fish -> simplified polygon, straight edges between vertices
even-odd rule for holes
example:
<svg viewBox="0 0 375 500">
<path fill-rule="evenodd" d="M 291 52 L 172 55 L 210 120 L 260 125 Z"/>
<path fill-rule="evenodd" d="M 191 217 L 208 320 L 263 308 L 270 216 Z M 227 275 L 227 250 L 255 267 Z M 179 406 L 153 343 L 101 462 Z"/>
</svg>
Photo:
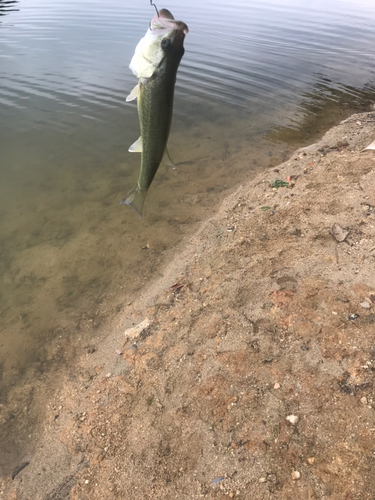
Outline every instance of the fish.
<svg viewBox="0 0 375 500">
<path fill-rule="evenodd" d="M 129 147 L 129 152 L 141 152 L 141 164 L 139 176 L 137 183 L 121 202 L 133 208 L 141 219 L 147 192 L 162 161 L 169 165 L 174 166 L 167 151 L 167 143 L 171 126 L 173 108 L 174 90 L 178 68 L 184 53 L 184 39 L 189 30 L 184 22 L 176 20 L 168 9 L 162 9 L 152 19 L 145 36 L 139 41 L 129 66 L 133 73 L 138 79 L 138 83 L 126 99 L 128 102 L 137 99 L 137 104 L 141 135 L 139 139 Z"/>
</svg>

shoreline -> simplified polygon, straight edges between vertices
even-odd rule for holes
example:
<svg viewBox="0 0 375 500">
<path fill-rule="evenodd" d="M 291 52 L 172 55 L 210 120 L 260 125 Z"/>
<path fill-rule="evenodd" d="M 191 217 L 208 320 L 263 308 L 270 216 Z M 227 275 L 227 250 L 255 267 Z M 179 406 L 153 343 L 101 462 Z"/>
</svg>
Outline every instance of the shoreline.
<svg viewBox="0 0 375 500">
<path fill-rule="evenodd" d="M 295 151 L 288 161 L 264 171 L 229 195 L 212 218 L 201 224 L 185 249 L 184 242 L 177 246 L 175 257 L 162 274 L 131 306 L 131 311 L 100 344 L 95 352 L 80 359 L 75 380 L 66 380 L 46 411 L 45 433 L 35 454 L 13 481 L 6 477 L 1 488 L 6 499 L 46 499 L 237 498 L 331 498 L 370 499 L 375 483 L 371 476 L 372 451 L 369 447 L 375 426 L 374 361 L 375 255 L 371 253 L 375 211 L 375 172 L 373 151 L 360 152 L 375 138 L 374 112 L 355 115 L 329 130 L 318 143 Z M 357 424 L 354 443 L 347 443 L 351 418 Z M 147 319 L 150 325 L 134 333 L 127 330 Z M 270 183 L 289 178 L 289 187 L 273 188 Z M 331 229 L 337 223 L 343 231 L 335 237 Z"/>
</svg>

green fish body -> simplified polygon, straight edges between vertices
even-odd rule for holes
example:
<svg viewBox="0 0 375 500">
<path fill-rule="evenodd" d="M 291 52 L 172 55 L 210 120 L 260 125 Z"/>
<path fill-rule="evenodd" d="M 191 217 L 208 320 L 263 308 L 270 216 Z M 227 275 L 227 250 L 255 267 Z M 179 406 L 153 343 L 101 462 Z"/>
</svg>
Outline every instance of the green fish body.
<svg viewBox="0 0 375 500">
<path fill-rule="evenodd" d="M 130 67 L 135 75 L 139 78 L 139 82 L 128 97 L 127 101 L 138 99 L 137 105 L 140 125 L 141 137 L 129 148 L 129 152 L 141 152 L 141 168 L 137 184 L 127 195 L 121 203 L 131 206 L 141 218 L 146 195 L 159 166 L 163 159 L 168 163 L 173 165 L 167 151 L 167 143 L 171 125 L 173 106 L 174 89 L 178 67 L 184 52 L 183 42 L 188 30 L 186 24 L 180 21 L 176 21 L 168 10 L 163 9 L 154 17 L 146 34 L 137 45 Z"/>
</svg>

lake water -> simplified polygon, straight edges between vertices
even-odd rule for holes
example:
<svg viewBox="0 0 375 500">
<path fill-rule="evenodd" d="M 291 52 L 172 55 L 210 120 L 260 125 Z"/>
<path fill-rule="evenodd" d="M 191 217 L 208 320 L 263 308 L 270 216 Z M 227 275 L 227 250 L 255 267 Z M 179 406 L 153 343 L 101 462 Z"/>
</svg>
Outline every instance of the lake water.
<svg viewBox="0 0 375 500">
<path fill-rule="evenodd" d="M 0 0 L 0 375 L 1 447 L 0 472 L 22 455 L 24 433 L 30 433 L 38 419 L 36 381 L 41 385 L 88 347 L 97 343 L 114 314 L 124 313 L 135 292 L 160 273 L 163 262 L 172 255 L 174 245 L 191 232 L 197 222 L 209 216 L 227 193 L 261 169 L 278 163 L 296 146 L 310 143 L 329 127 L 355 111 L 368 110 L 375 98 L 375 3 L 363 0 L 242 0 L 170 1 L 157 7 L 165 7 L 190 27 L 177 79 L 173 124 L 168 148 L 179 169 L 167 171 L 161 166 L 149 192 L 141 222 L 131 209 L 118 203 L 137 180 L 141 157 L 126 152 L 139 134 L 136 106 L 124 100 L 137 81 L 128 66 L 138 40 L 143 36 L 155 11 L 146 0 L 108 0 L 104 2 L 93 0 Z"/>
</svg>

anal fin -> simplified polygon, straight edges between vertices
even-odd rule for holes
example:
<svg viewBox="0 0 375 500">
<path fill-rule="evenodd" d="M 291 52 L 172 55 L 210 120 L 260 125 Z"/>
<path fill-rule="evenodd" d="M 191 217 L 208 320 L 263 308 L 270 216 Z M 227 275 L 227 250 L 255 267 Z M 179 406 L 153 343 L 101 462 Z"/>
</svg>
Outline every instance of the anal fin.
<svg viewBox="0 0 375 500">
<path fill-rule="evenodd" d="M 167 149 L 167 147 L 166 147 L 164 152 L 162 160 L 165 165 L 166 165 L 167 169 L 170 167 L 175 170 L 177 170 L 177 168 L 176 166 L 171 159 Z"/>
<path fill-rule="evenodd" d="M 137 152 L 142 153 L 142 138 L 140 137 L 129 147 L 128 151 L 131 152 Z"/>
</svg>

